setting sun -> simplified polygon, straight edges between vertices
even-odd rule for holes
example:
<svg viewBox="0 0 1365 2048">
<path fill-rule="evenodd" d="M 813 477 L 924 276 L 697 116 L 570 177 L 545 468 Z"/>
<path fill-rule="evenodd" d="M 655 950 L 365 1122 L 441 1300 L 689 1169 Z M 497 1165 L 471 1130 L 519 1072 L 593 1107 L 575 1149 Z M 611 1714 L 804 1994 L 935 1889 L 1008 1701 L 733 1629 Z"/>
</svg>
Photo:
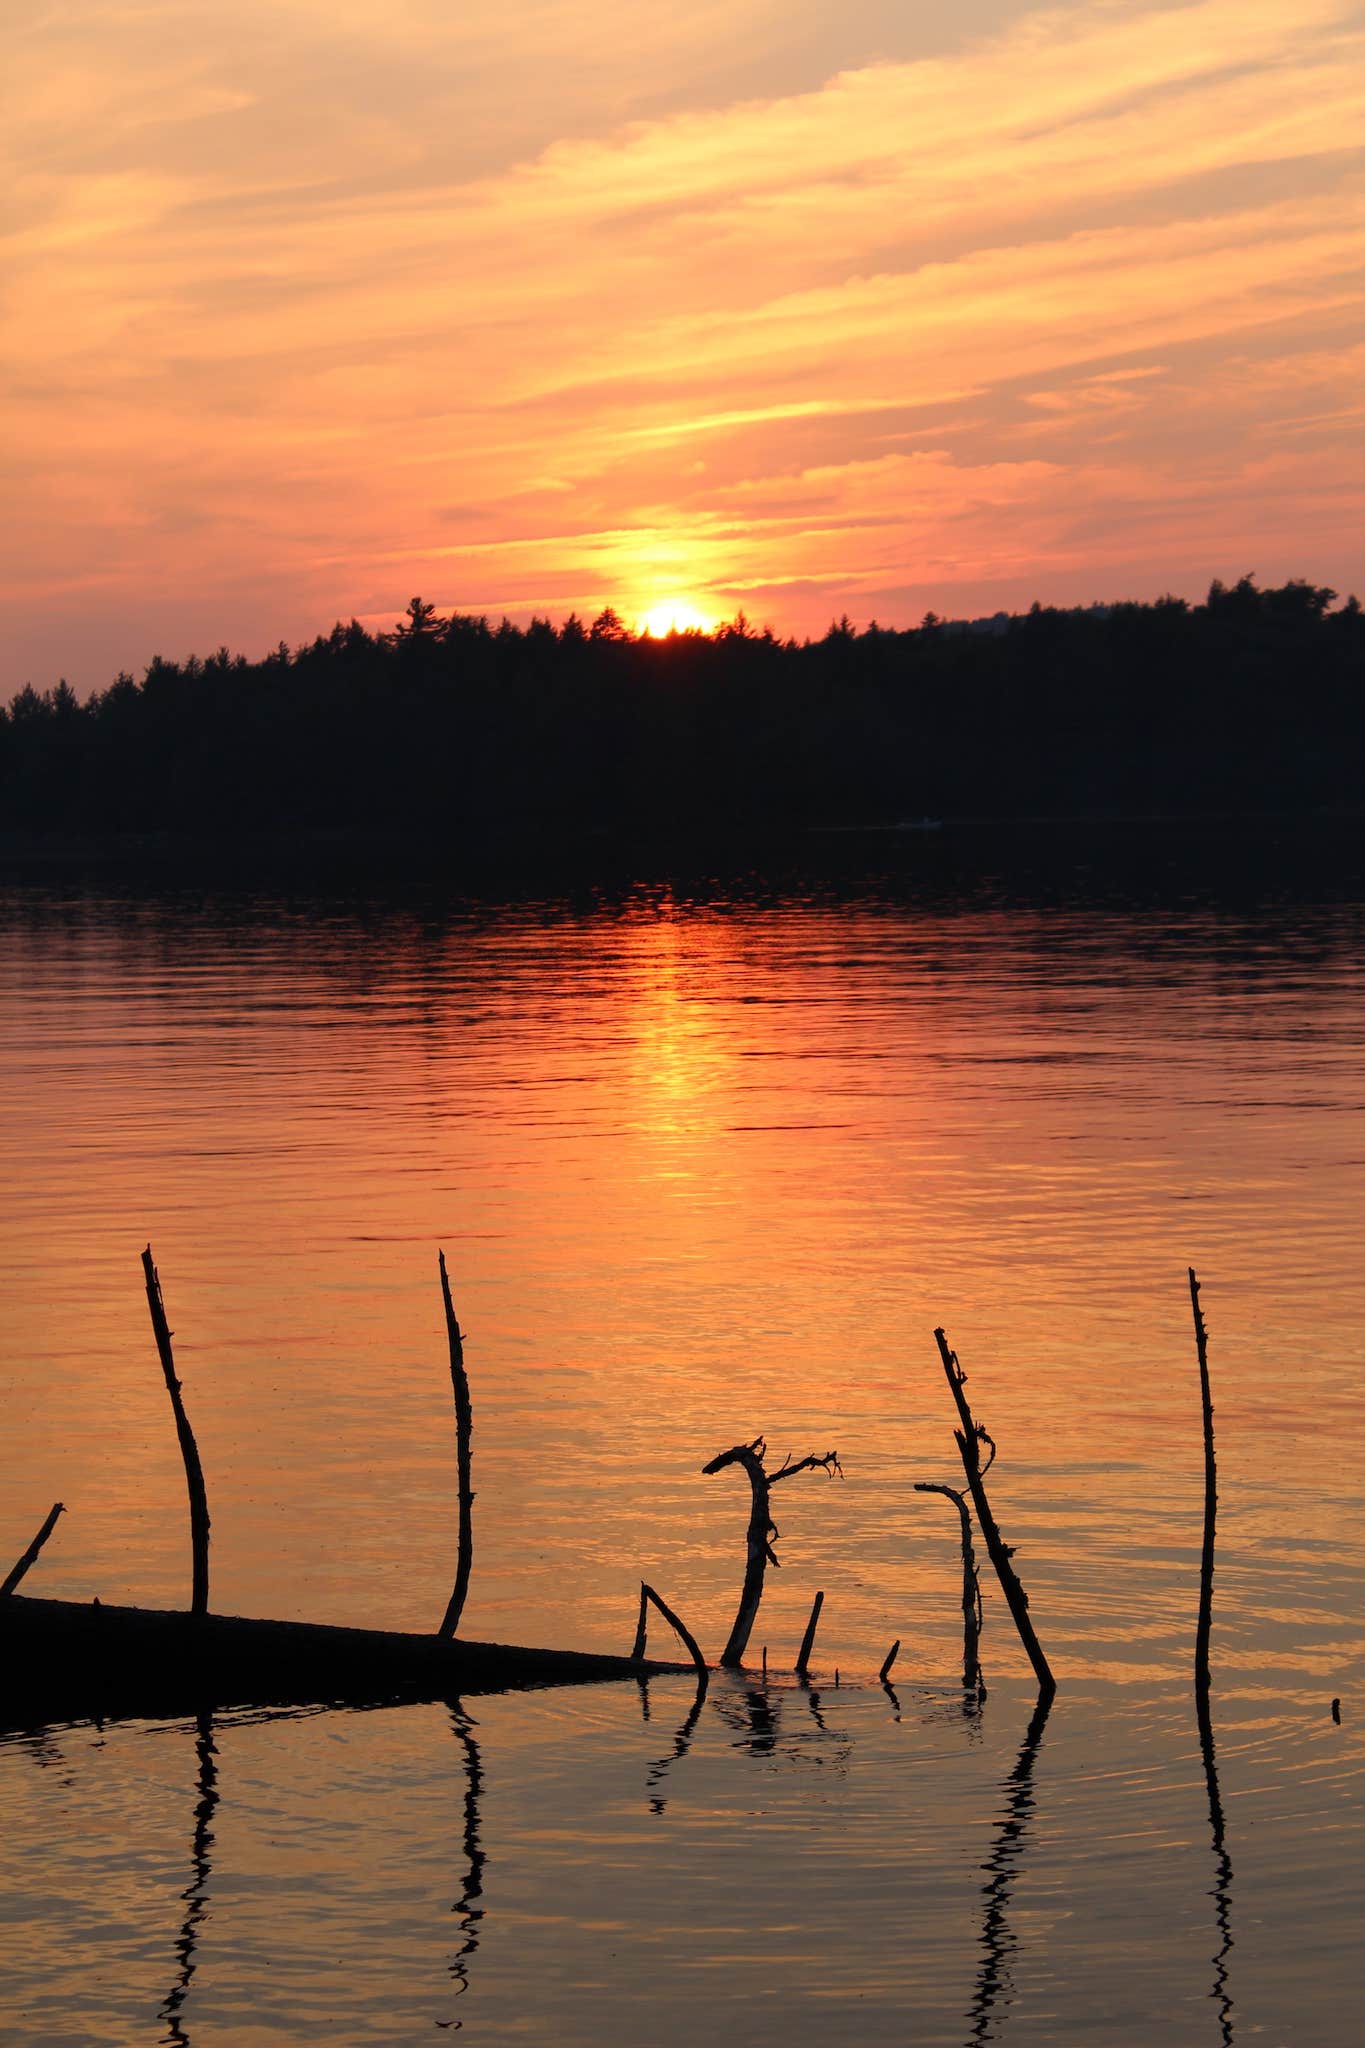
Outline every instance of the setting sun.
<svg viewBox="0 0 1365 2048">
<path fill-rule="evenodd" d="M 641 617 L 640 631 L 647 636 L 657 638 L 667 637 L 671 633 L 685 633 L 692 632 L 709 633 L 714 630 L 715 621 L 686 600 L 668 599 L 657 603 Z"/>
</svg>

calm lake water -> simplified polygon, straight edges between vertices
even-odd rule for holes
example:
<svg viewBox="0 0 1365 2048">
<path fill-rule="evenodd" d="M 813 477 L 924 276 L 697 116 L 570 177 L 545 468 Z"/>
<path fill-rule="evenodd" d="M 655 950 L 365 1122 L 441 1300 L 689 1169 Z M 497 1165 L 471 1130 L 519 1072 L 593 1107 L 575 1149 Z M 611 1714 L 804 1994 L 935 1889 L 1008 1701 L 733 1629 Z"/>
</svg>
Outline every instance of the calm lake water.
<svg viewBox="0 0 1365 2048">
<path fill-rule="evenodd" d="M 141 1289 L 140 1250 L 154 1247 L 213 1508 L 211 1603 L 220 1610 L 418 1629 L 438 1623 L 453 1573 L 454 1452 L 436 1250 L 448 1257 L 475 1396 L 476 1557 L 465 1634 L 625 1651 L 645 1575 L 718 1655 L 739 1588 L 747 1498 L 739 1475 L 700 1476 L 717 1451 L 763 1433 L 775 1457 L 838 1448 L 846 1476 L 801 1475 L 773 1496 L 781 1536 L 751 1653 L 771 1674 L 717 1679 L 699 1716 L 686 1679 L 380 1709 L 54 1727 L 0 1736 L 0 2034 L 23 2044 L 421 2042 L 457 2029 L 473 2039 L 680 2044 L 707 2028 L 755 2042 L 1352 2045 L 1359 2040 L 1358 1932 L 1365 1921 L 1365 1644 L 1360 1200 L 1365 1164 L 1365 904 L 1356 889 L 1011 891 L 979 878 L 970 887 L 640 888 L 597 898 L 470 904 L 432 894 L 141 891 L 72 883 L 0 887 L 0 1250 L 5 1308 L 0 1563 L 19 1553 L 54 1499 L 69 1507 L 26 1589 L 80 1598 L 183 1605 L 190 1589 L 183 1478 Z M 975 1408 L 1000 1445 L 991 1494 L 1060 1688 L 1040 1726 L 1020 1648 L 987 1571 L 984 1705 L 963 1704 L 956 1516 L 916 1480 L 961 1481 L 936 1326 L 962 1355 Z M 1185 1270 L 1195 1265 L 1210 1329 L 1221 1495 L 1213 1650 L 1217 1784 L 1205 1773 L 1189 1684 L 1203 1500 L 1198 1388 Z M 790 1671 L 815 1589 L 827 1596 L 808 1689 Z M 894 1695 L 875 1675 L 895 1637 Z"/>
</svg>

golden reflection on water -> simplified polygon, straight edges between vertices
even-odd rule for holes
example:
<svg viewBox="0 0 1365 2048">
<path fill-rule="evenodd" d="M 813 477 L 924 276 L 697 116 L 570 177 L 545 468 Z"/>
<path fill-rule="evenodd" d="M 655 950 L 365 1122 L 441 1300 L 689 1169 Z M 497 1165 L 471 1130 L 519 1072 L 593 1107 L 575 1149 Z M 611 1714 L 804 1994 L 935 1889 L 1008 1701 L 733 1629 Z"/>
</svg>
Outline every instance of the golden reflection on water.
<svg viewBox="0 0 1365 2048">
<path fill-rule="evenodd" d="M 660 891 L 618 906 L 429 915 L 335 903 L 105 905 L 80 896 L 0 900 L 7 1421 L 0 1548 L 17 1555 L 53 1498 L 69 1507 L 33 1575 L 33 1591 L 178 1603 L 189 1591 L 183 1484 L 139 1283 L 142 1244 L 154 1244 L 214 1513 L 210 1600 L 218 1608 L 434 1628 L 453 1572 L 454 1443 L 435 1252 L 447 1251 L 474 1390 L 475 1550 L 469 1633 L 627 1649 L 644 1575 L 716 1653 L 739 1591 L 747 1504 L 699 1470 L 724 1445 L 766 1433 L 776 1458 L 838 1446 L 848 1479 L 794 1478 L 757 1632 L 771 1675 L 425 1709 L 61 1731 L 0 1743 L 18 2039 L 144 2039 L 158 2009 L 169 2041 L 430 2037 L 692 2040 L 699 1985 L 711 2024 L 757 2041 L 1202 2047 L 1219 2032 L 1354 2048 L 1348 1962 L 1361 1902 L 1360 1346 L 1365 1297 L 1356 1239 L 1365 1099 L 1359 916 L 927 911 L 890 903 L 691 904 Z M 985 1705 L 962 1693 L 960 1545 L 917 1481 L 962 1483 L 932 1331 L 941 1322 L 968 1371 L 972 1404 L 1001 1445 L 990 1493 L 1062 1687 L 1043 1738 L 995 1587 L 985 1581 Z M 1203 1280 L 1221 1469 L 1212 1723 L 1197 1730 L 1189 1696 L 1201 1502 L 1198 1391 L 1184 1274 Z M 809 1685 L 787 1678 L 815 1587 L 827 1594 Z M 894 1685 L 871 1678 L 899 1635 Z"/>
<path fill-rule="evenodd" d="M 1199 1517 L 1198 1401 L 1181 1289 L 1191 1260 L 1205 1280 L 1227 1498 L 1220 1620 L 1224 1665 L 1337 1692 L 1358 1653 L 1322 1572 L 1360 1555 L 1358 1360 L 1365 1296 L 1355 1237 L 1365 1120 L 1359 932 L 1351 910 L 1243 920 L 1203 911 L 1154 915 L 689 901 L 650 891 L 622 905 L 426 915 L 337 904 L 10 902 L 0 980 L 7 1121 L 3 1131 L 11 1473 L 0 1536 L 17 1553 L 52 1498 L 70 1506 L 33 1589 L 175 1603 L 186 1595 L 182 1483 L 139 1290 L 137 1255 L 153 1243 L 214 1511 L 212 1601 L 223 1609 L 422 1627 L 440 1617 L 453 1565 L 453 1434 L 434 1261 L 444 1246 L 469 1347 L 475 1406 L 476 1559 L 469 1632 L 625 1648 L 639 1577 L 650 1576 L 713 1652 L 734 1606 L 744 1513 L 698 1470 L 723 1445 L 765 1432 L 777 1455 L 839 1446 L 846 1486 L 792 1485 L 760 1633 L 789 1665 L 816 1585 L 828 1590 L 821 1654 L 872 1671 L 898 1634 L 911 1670 L 948 1674 L 958 1653 L 954 1549 L 914 1483 L 960 1479 L 931 1331 L 944 1323 L 1000 1450 L 994 1497 L 1059 1671 L 1138 1681 L 1185 1668 Z M 1017 1657 L 990 1590 L 983 1658 L 989 1683 Z"/>
</svg>

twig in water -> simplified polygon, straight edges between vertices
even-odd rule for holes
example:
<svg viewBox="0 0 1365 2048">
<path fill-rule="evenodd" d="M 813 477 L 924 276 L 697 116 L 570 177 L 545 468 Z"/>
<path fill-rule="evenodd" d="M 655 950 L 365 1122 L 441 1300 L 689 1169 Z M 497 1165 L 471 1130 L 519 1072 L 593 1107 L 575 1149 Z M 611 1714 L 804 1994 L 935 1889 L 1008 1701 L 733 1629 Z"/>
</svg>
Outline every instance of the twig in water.
<svg viewBox="0 0 1365 2048">
<path fill-rule="evenodd" d="M 180 1380 L 176 1376 L 169 1329 L 157 1271 L 148 1245 L 142 1256 L 147 1296 L 158 1353 L 171 1402 L 187 1481 L 192 1549 L 192 1586 L 191 1613 L 199 1616 L 208 1612 L 208 1556 L 210 1521 L 203 1472 L 195 1439 L 183 1405 Z"/>
<path fill-rule="evenodd" d="M 463 1337 L 454 1311 L 443 1250 L 437 1255 L 447 1331 L 456 1422 L 458 1505 L 457 1560 L 454 1587 L 437 1635 L 449 1638 L 456 1632 L 466 1599 L 472 1563 L 472 1507 L 474 1496 L 471 1487 L 472 1403 L 463 1354 Z"/>
<path fill-rule="evenodd" d="M 21 1581 L 35 1561 L 52 1532 L 61 1513 L 65 1511 L 63 1503 L 58 1502 L 53 1505 L 39 1530 L 0 1586 L 0 1597 L 10 1594 Z"/>
<path fill-rule="evenodd" d="M 939 1493 L 954 1502 L 960 1516 L 963 1577 L 962 1600 L 964 1647 L 963 1683 L 966 1690 L 985 1694 L 979 1658 L 979 1644 L 983 1617 L 979 1573 L 975 1565 L 970 1516 L 964 1496 L 957 1490 L 945 1484 L 929 1482 L 915 1482 L 915 1491 Z"/>
<path fill-rule="evenodd" d="M 1207 1335 L 1199 1300 L 1199 1285 L 1194 1269 L 1189 1268 L 1188 1276 L 1200 1379 L 1204 1458 L 1204 1511 L 1200 1582 L 1200 1596 L 1194 1660 L 1196 1694 L 1207 1703 L 1210 1686 L 1210 1650 L 1217 1496 L 1213 1417 L 1207 1350 Z"/>
</svg>

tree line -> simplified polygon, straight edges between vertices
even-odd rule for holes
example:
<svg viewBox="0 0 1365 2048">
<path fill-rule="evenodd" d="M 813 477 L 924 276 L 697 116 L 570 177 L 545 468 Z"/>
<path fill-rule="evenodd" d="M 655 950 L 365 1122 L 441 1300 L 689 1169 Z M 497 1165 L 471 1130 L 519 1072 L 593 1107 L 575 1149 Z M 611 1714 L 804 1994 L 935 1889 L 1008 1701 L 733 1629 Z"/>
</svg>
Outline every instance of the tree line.
<svg viewBox="0 0 1365 2048">
<path fill-rule="evenodd" d="M 395 632 L 373 634 L 354 621 L 254 662 L 223 649 L 205 659 L 152 660 L 139 681 L 125 672 L 83 704 L 64 681 L 43 692 L 26 685 L 0 714 L 0 829 L 13 833 L 264 835 L 375 830 L 497 845 L 628 833 L 677 836 L 956 817 L 1175 815 L 1354 808 L 1365 805 L 1365 619 L 1358 601 L 1299 579 L 1264 590 L 1249 576 L 1193 605 L 1174 597 L 1074 611 L 1045 607 L 964 627 L 933 616 L 904 631 L 837 621 L 821 639 L 783 640 L 739 617 L 715 631 L 637 637 L 608 609 L 592 621 L 511 623 L 437 609 L 416 597 Z"/>
</svg>

